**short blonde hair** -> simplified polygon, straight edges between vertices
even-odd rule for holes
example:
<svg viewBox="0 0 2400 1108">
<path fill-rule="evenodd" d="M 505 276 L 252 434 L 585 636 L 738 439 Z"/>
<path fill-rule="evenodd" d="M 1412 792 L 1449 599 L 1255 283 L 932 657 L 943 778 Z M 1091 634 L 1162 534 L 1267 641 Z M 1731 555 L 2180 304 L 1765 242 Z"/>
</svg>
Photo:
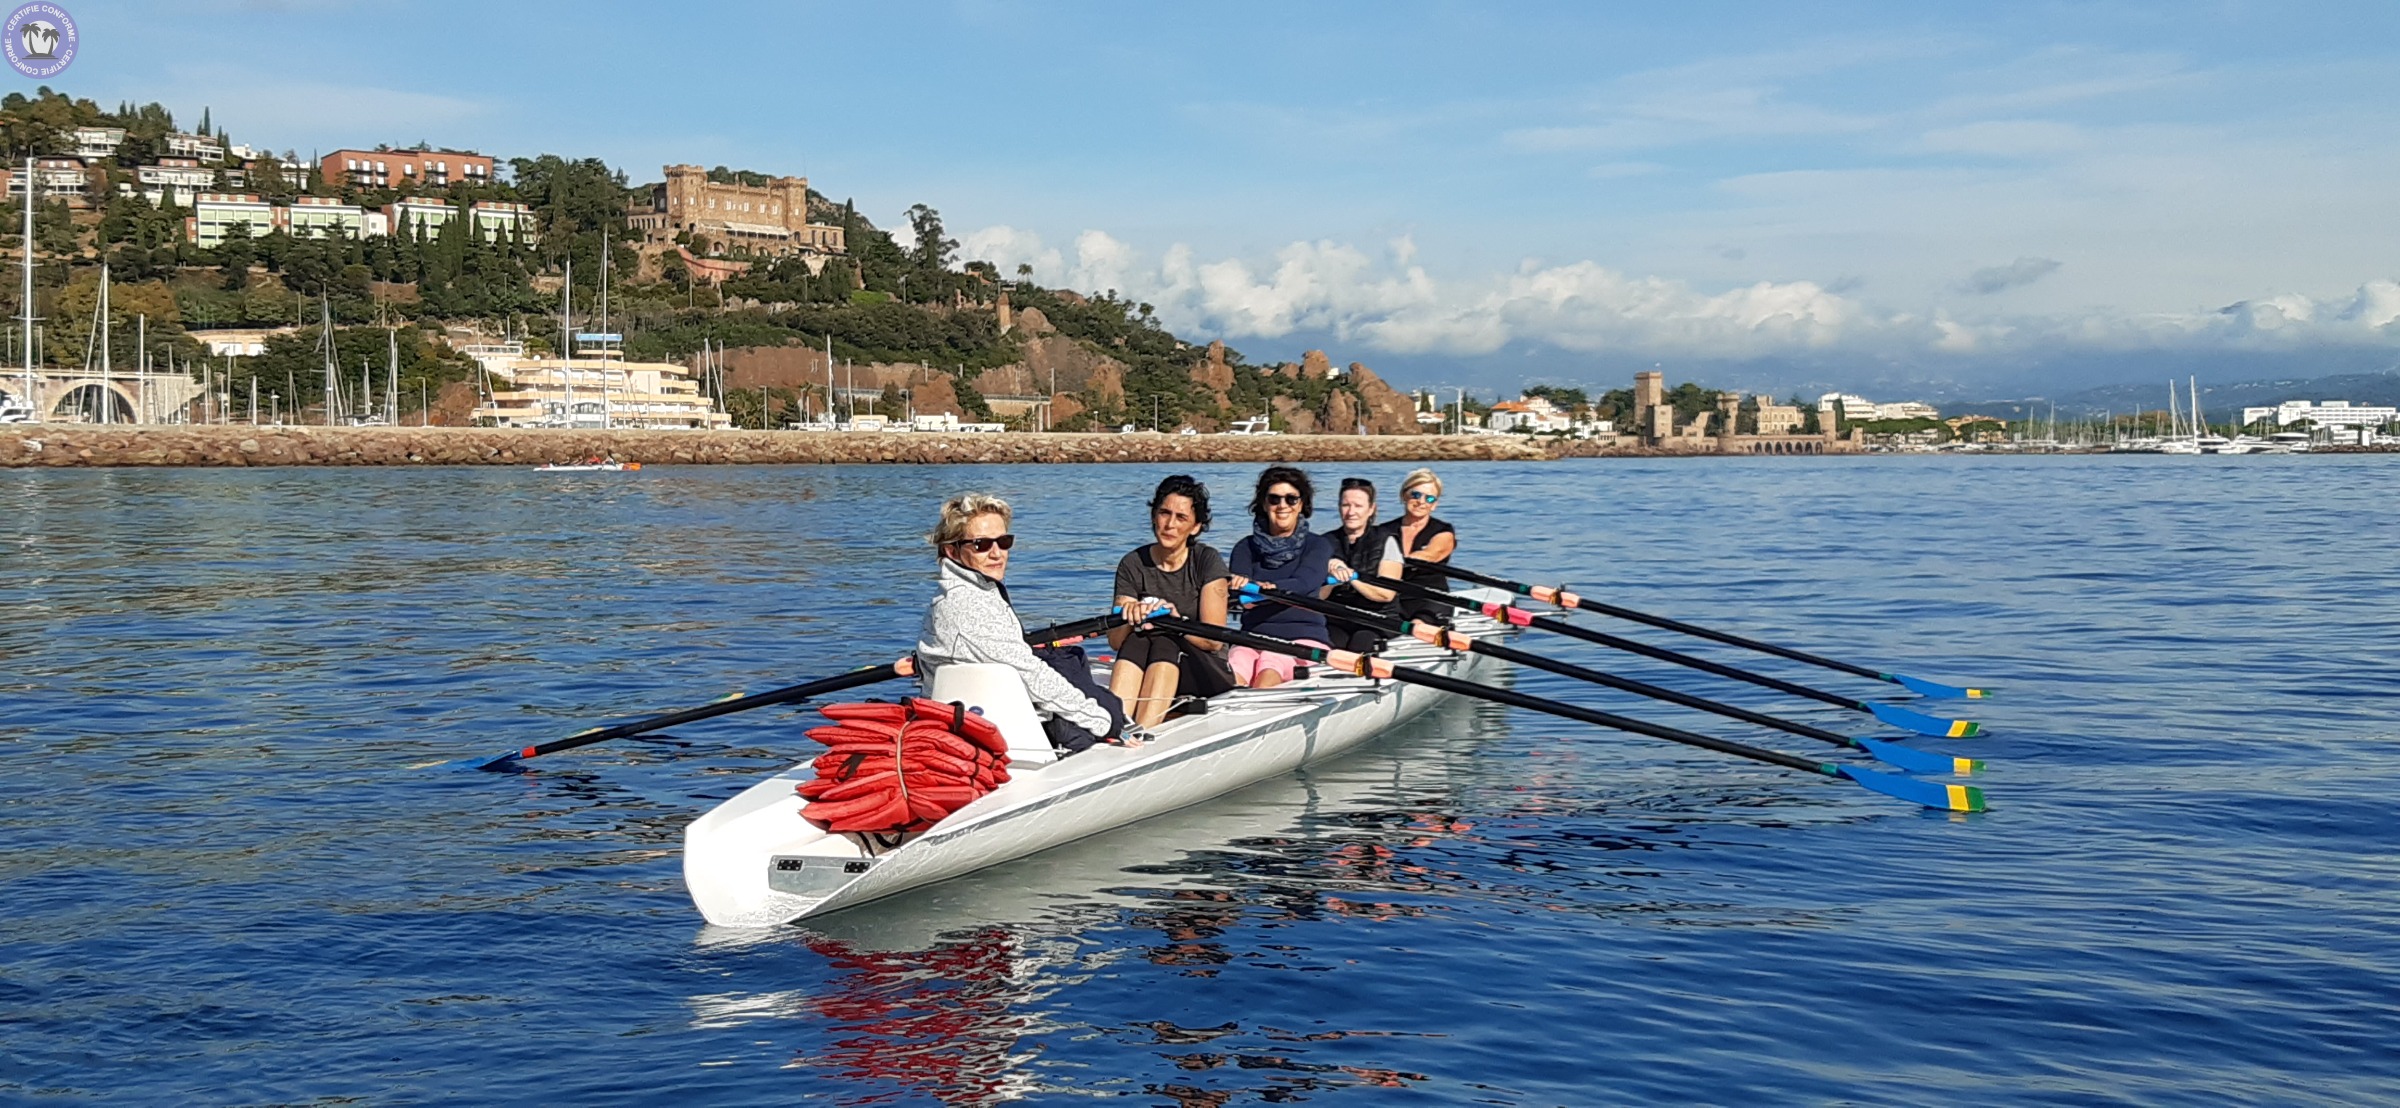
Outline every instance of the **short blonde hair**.
<svg viewBox="0 0 2400 1108">
<path fill-rule="evenodd" d="M 1432 486 L 1434 494 L 1439 497 L 1443 492 L 1442 482 L 1430 468 L 1421 468 L 1408 473 L 1401 484 L 1400 493 L 1401 499 L 1405 500 L 1409 491 L 1418 487 L 1428 485 Z"/>
<path fill-rule="evenodd" d="M 957 495 L 945 502 L 935 529 L 926 535 L 928 543 L 938 549 L 963 540 L 968 526 L 975 517 L 994 512 L 1001 517 L 1004 528 L 1011 522 L 1013 515 L 1011 507 L 1005 499 L 985 493 L 971 492 Z"/>
</svg>

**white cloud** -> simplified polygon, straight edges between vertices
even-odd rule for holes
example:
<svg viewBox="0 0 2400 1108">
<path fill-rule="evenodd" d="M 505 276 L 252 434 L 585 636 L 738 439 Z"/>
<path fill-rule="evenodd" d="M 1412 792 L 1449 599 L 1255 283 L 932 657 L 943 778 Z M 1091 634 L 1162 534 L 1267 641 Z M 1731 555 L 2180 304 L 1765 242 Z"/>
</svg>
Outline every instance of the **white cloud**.
<svg viewBox="0 0 2400 1108">
<path fill-rule="evenodd" d="M 1274 339 L 1297 333 L 1329 333 L 1385 353 L 1479 355 L 1516 345 L 1706 358 L 1743 358 L 1826 352 L 1947 357 L 2068 349 L 2294 348 L 2317 344 L 2400 346 L 2400 282 L 2381 278 L 2333 298 L 2283 292 L 2212 310 L 2131 315 L 2092 310 L 2044 315 L 1961 317 L 1945 309 L 1927 317 L 1871 305 L 1811 280 L 1759 281 L 1711 291 L 1672 277 L 1632 275 L 1587 259 L 1556 265 L 1529 258 L 1514 271 L 1444 280 L 1418 261 L 1414 240 L 1400 237 L 1380 256 L 1328 239 L 1290 243 L 1262 265 L 1237 257 L 1203 261 L 1189 245 L 1176 244 L 1153 259 L 1123 240 L 1094 229 L 1077 235 L 1070 259 L 1030 231 L 1002 226 L 968 233 L 966 256 L 996 262 L 1005 273 L 1028 261 L 1045 280 L 1152 303 L 1171 327 L 1191 335 Z M 2047 258 L 2024 258 L 1979 272 L 1970 283 L 1987 292 L 2038 280 L 2059 266 Z"/>
</svg>

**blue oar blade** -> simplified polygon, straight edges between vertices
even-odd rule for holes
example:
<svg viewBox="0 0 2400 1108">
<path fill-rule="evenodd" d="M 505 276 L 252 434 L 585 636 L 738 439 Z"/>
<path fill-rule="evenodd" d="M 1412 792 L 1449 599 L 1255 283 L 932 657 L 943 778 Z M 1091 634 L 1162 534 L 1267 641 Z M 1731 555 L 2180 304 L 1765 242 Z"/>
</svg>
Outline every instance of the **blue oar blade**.
<svg viewBox="0 0 2400 1108">
<path fill-rule="evenodd" d="M 1980 760 L 1956 757 L 1917 750 L 1886 741 L 1869 738 L 1855 739 L 1861 749 L 1879 760 L 1911 773 L 1948 774 L 1971 774 L 1983 767 Z"/>
<path fill-rule="evenodd" d="M 1959 738 L 1975 736 L 1980 733 L 1980 726 L 1972 721 L 1937 717 L 1917 712 L 1887 703 L 1866 701 L 1867 709 L 1878 719 L 1890 725 L 1924 736 Z"/>
<path fill-rule="evenodd" d="M 1944 699 L 1981 699 L 1990 695 L 1986 689 L 1958 686 L 1935 682 L 1902 674 L 1888 674 L 1889 679 L 1922 696 Z"/>
<path fill-rule="evenodd" d="M 1870 790 L 1936 810 L 1966 812 L 1984 811 L 1986 807 L 1982 791 L 1976 787 L 1925 782 L 1906 777 L 1846 765 L 1837 767 L 1842 775 Z"/>
</svg>

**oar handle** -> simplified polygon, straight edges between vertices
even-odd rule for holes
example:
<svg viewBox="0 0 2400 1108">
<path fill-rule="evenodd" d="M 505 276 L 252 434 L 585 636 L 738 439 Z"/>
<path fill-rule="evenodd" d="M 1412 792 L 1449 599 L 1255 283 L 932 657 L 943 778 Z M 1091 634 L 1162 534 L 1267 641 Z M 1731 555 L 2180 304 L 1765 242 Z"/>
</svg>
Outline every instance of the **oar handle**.
<svg viewBox="0 0 2400 1108">
<path fill-rule="evenodd" d="M 1396 680 L 1750 759 L 1828 777 L 1845 777 L 1839 767 L 1737 742 L 1442 675 L 1346 651 L 1329 650 L 1174 617 L 1154 617 L 1149 621 L 1170 630 L 1328 664 L 1333 668 L 1360 675 Z"/>
<path fill-rule="evenodd" d="M 1440 569 L 1443 573 L 1486 586 L 1504 589 L 1544 602 L 1639 623 L 1878 680 L 1895 681 L 1893 675 L 1830 658 L 1607 603 L 1557 588 L 1537 586 L 1465 570 L 1450 564 L 1410 558 L 1409 563 Z"/>
</svg>

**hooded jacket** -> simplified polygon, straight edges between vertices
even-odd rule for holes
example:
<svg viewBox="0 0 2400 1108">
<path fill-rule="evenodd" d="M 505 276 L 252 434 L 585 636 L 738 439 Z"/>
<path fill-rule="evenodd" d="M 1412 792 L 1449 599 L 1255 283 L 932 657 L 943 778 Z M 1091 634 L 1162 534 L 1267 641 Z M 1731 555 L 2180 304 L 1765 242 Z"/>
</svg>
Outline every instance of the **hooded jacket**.
<svg viewBox="0 0 2400 1108">
<path fill-rule="evenodd" d="M 1061 717 L 1096 736 L 1108 734 L 1113 722 L 1107 710 L 1034 655 L 1003 584 L 947 558 L 938 558 L 939 594 L 925 615 L 916 652 L 923 687 L 930 689 L 933 675 L 943 664 L 1004 664 L 1018 672 L 1038 713 L 1045 717 Z"/>
</svg>

